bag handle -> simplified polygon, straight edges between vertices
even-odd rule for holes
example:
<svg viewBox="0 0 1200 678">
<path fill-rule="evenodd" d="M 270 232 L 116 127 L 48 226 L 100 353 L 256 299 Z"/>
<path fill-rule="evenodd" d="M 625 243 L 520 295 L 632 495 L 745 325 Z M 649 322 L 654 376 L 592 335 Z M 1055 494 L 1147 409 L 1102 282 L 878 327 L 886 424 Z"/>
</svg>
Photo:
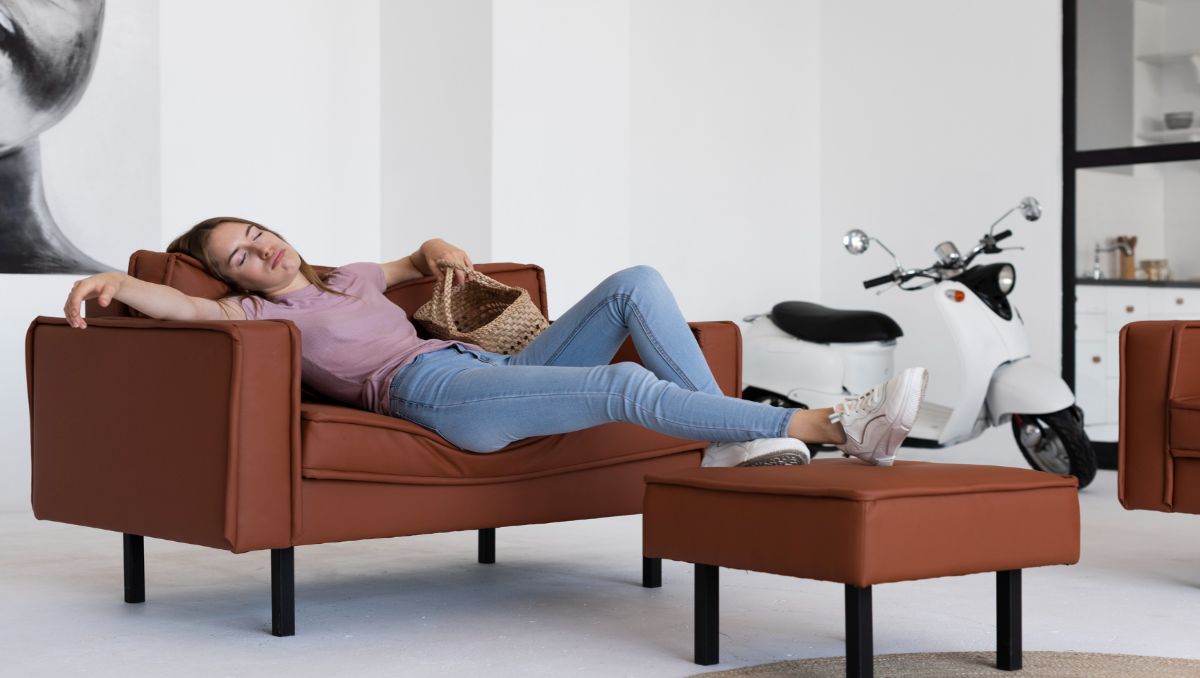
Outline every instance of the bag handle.
<svg viewBox="0 0 1200 678">
<path fill-rule="evenodd" d="M 454 262 L 442 260 L 437 262 L 437 265 L 443 269 L 448 269 L 466 272 L 467 279 L 476 281 L 486 286 L 498 289 L 509 289 L 509 286 L 503 284 L 473 269 Z M 452 280 L 452 276 L 444 275 L 442 279 L 443 283 L 448 277 Z"/>
<path fill-rule="evenodd" d="M 454 278 L 450 271 L 458 270 L 466 272 L 468 280 L 472 280 L 482 285 L 496 289 L 509 289 L 509 287 L 479 272 L 454 262 L 446 261 L 440 261 L 436 264 L 443 269 L 444 274 L 438 283 L 435 292 L 440 301 L 441 320 L 451 332 L 456 333 L 460 332 L 454 317 L 451 300 Z"/>
</svg>

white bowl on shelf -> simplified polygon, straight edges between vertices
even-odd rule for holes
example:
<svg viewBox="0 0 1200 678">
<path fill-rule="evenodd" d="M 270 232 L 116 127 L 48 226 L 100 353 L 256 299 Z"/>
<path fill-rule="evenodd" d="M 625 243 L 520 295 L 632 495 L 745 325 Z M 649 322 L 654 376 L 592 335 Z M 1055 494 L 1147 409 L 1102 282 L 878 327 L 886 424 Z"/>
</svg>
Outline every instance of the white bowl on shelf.
<svg viewBox="0 0 1200 678">
<path fill-rule="evenodd" d="M 1194 120 L 1194 114 L 1188 110 L 1184 112 L 1169 112 L 1164 114 L 1163 118 L 1166 129 L 1171 130 L 1178 130 L 1190 128 Z"/>
</svg>

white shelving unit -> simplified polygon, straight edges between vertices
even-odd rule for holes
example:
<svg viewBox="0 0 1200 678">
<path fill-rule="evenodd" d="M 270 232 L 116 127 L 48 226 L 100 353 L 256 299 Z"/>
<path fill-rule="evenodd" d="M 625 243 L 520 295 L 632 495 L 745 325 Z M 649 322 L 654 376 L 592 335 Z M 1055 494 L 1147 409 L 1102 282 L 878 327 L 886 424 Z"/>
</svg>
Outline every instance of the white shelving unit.
<svg viewBox="0 0 1200 678">
<path fill-rule="evenodd" d="M 1172 98 L 1176 99 L 1175 104 L 1195 102 L 1194 93 L 1200 92 L 1200 51 L 1176 51 L 1174 52 L 1155 52 L 1139 54 L 1136 58 L 1138 62 L 1148 65 L 1145 72 L 1155 74 L 1149 78 L 1160 83 L 1168 72 L 1173 72 L 1172 81 L 1178 89 Z M 1143 129 L 1135 134 L 1138 140 L 1148 143 L 1183 143 L 1200 141 L 1200 126 L 1182 129 Z M 1169 100 L 1161 90 L 1161 84 L 1141 91 L 1155 93 L 1148 101 L 1143 101 L 1144 112 L 1148 113 L 1153 108 L 1163 108 L 1152 117 L 1159 118 L 1161 126 L 1161 115 L 1172 109 Z M 1189 110 L 1187 105 L 1178 110 Z M 1185 97 L 1180 101 L 1179 96 Z"/>
<path fill-rule="evenodd" d="M 1190 62 L 1200 68 L 1200 52 L 1171 52 L 1169 53 L 1151 53 L 1138 55 L 1136 60 L 1146 63 L 1159 66 L 1163 66 Z"/>
<path fill-rule="evenodd" d="M 1133 53 L 1135 61 L 1133 90 L 1134 112 L 1134 144 L 1186 143 L 1200 141 L 1200 127 L 1178 130 L 1164 129 L 1163 114 L 1175 111 L 1192 111 L 1200 118 L 1200 26 L 1194 26 L 1200 17 L 1200 4 L 1192 0 L 1168 0 L 1160 2 L 1136 0 L 1133 15 Z"/>
<path fill-rule="evenodd" d="M 1176 130 L 1165 130 L 1149 132 L 1142 132 L 1137 135 L 1141 140 L 1153 143 L 1182 143 L 1200 141 L 1200 127 L 1194 127 Z"/>
</svg>

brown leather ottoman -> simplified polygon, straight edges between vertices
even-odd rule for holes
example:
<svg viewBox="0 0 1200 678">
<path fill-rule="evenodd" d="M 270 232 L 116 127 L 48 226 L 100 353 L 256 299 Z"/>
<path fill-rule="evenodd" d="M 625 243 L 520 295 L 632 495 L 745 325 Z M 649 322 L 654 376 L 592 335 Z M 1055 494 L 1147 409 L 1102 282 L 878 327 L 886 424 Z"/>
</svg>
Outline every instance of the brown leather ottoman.
<svg viewBox="0 0 1200 678">
<path fill-rule="evenodd" d="M 643 518 L 647 586 L 656 586 L 659 558 L 695 563 L 695 662 L 703 666 L 718 663 L 718 567 L 727 567 L 837 582 L 846 584 L 847 676 L 871 676 L 873 671 L 871 588 L 873 584 L 997 571 L 998 668 L 1012 670 L 1021 668 L 1020 573 L 1026 567 L 1077 563 L 1079 555 L 1079 509 L 1076 479 L 1018 468 L 901 461 L 890 467 L 872 467 L 851 459 L 819 460 L 807 466 L 752 468 L 697 468 L 666 475 L 648 475 Z"/>
</svg>

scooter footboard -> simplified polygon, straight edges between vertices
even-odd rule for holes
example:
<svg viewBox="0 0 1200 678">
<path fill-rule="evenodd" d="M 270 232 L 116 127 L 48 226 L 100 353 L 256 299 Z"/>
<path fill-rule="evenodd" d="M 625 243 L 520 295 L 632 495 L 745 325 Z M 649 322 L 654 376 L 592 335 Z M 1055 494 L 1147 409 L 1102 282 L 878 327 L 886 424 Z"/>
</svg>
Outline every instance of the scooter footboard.
<svg viewBox="0 0 1200 678">
<path fill-rule="evenodd" d="M 1058 374 L 1048 368 L 1029 359 L 1022 359 L 1001 365 L 995 371 L 989 385 L 987 397 L 988 412 L 993 426 L 999 424 L 1004 416 L 1016 413 L 1025 414 L 1045 414 L 1060 411 L 1073 405 L 1075 401 L 1074 394 Z"/>
</svg>

